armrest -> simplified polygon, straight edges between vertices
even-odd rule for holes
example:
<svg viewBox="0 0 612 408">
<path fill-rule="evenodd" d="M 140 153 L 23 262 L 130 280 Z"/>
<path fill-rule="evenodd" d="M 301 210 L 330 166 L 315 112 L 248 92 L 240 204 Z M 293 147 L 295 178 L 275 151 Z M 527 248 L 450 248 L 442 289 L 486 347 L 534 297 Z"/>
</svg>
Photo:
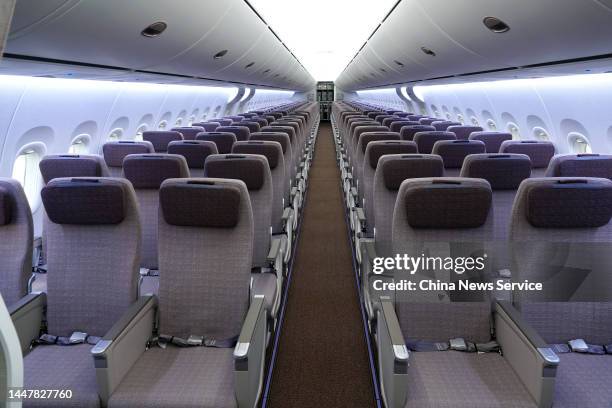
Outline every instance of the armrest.
<svg viewBox="0 0 612 408">
<path fill-rule="evenodd" d="M 540 408 L 552 407 L 556 369 L 559 363 L 559 357 L 549 348 L 547 344 L 537 333 L 522 317 L 509 301 L 496 301 L 495 326 L 497 340 L 503 351 L 504 357 L 514 370 Z"/>
<path fill-rule="evenodd" d="M 37 339 L 40 335 L 46 304 L 46 294 L 41 292 L 39 293 L 32 293 L 25 296 L 14 304 L 9 306 L 8 310 L 19 338 L 21 348 L 24 354 L 27 354 L 31 345 L 33 340 Z"/>
<path fill-rule="evenodd" d="M 243 407 L 254 407 L 259 399 L 262 390 L 265 360 L 267 322 L 264 304 L 264 297 L 260 295 L 256 295 L 252 301 L 236 345 L 233 353 L 234 361 L 235 391 L 238 406 Z"/>
<path fill-rule="evenodd" d="M 140 357 L 145 350 L 148 342 L 152 335 L 155 324 L 155 315 L 157 307 L 157 298 L 153 295 L 141 297 L 126 311 L 122 317 L 92 349 L 91 352 L 94 359 L 99 394 L 104 406 L 116 388 L 133 365 Z"/>
<path fill-rule="evenodd" d="M 407 377 L 409 354 L 393 305 L 389 298 L 385 297 L 381 297 L 381 307 L 378 314 L 377 325 L 377 340 L 378 360 L 382 395 L 386 407 L 393 408 L 403 408 L 407 397 Z"/>
<path fill-rule="evenodd" d="M 281 218 L 284 224 L 286 224 L 289 220 L 293 213 L 293 212 L 292 208 L 288 207 L 285 207 Z"/>
<path fill-rule="evenodd" d="M 281 240 L 279 239 L 272 239 L 270 245 L 269 252 L 268 252 L 266 261 L 271 265 L 274 265 L 277 261 L 280 256 L 281 252 Z"/>
</svg>

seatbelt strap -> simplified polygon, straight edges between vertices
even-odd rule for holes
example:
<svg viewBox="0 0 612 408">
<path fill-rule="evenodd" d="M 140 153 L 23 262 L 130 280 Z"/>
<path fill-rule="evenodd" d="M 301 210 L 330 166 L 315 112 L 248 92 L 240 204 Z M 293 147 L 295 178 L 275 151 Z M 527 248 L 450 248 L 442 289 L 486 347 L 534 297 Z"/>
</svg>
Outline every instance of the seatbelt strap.
<svg viewBox="0 0 612 408">
<path fill-rule="evenodd" d="M 155 339 L 153 339 L 154 344 L 156 342 L 159 347 L 165 349 L 169 343 L 179 347 L 198 347 L 231 348 L 235 347 L 239 336 L 237 335 L 230 338 L 224 339 L 205 338 L 204 336 L 192 335 L 185 339 L 179 337 L 161 334 Z"/>
<path fill-rule="evenodd" d="M 586 343 L 583 339 L 575 339 L 570 341 L 567 343 L 555 344 L 551 344 L 550 347 L 555 353 L 562 354 L 570 353 L 572 352 L 585 354 L 598 355 L 612 354 L 612 344 L 606 345 L 598 345 L 590 344 Z"/>
<path fill-rule="evenodd" d="M 500 353 L 501 351 L 499 344 L 495 341 L 491 341 L 486 343 L 475 343 L 467 341 L 462 338 L 450 339 L 448 342 L 430 342 L 421 340 L 409 339 L 406 341 L 406 345 L 409 350 L 416 352 L 429 352 L 446 351 L 450 350 L 473 353 L 473 352 L 488 353 L 494 352 L 495 353 Z"/>
<path fill-rule="evenodd" d="M 36 340 L 33 342 L 37 345 L 56 345 L 67 346 L 86 343 L 92 345 L 96 345 L 101 339 L 101 337 L 95 336 L 91 336 L 86 333 L 82 332 L 73 332 L 70 337 L 50 335 L 51 334 L 43 334 Z"/>
</svg>

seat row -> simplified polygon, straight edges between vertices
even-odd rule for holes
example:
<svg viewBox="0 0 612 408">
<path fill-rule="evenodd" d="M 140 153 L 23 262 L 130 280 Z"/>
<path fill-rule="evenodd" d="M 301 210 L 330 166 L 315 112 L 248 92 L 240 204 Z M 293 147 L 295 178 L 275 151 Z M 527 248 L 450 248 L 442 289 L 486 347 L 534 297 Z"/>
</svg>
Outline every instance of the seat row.
<svg viewBox="0 0 612 408">
<path fill-rule="evenodd" d="M 612 288 L 606 266 L 612 243 L 612 155 L 558 155 L 547 164 L 546 177 L 529 178 L 533 165 L 533 157 L 523 154 L 472 154 L 465 159 L 459 177 L 446 177 L 445 161 L 438 155 L 417 154 L 409 141 L 374 141 L 367 144 L 361 178 L 365 193 L 365 209 L 360 207 L 350 169 L 344 168 L 345 183 L 354 191 L 346 196 L 347 207 L 360 215 L 355 218 L 355 252 L 360 262 L 361 288 L 371 332 L 377 348 L 377 366 L 385 404 L 390 407 L 443 406 L 605 407 L 612 396 L 604 383 L 612 377 L 612 347 L 605 348 L 612 342 Z M 381 270 L 382 261 L 396 258 L 457 260 L 481 258 L 483 270 L 468 270 L 436 264 L 430 268 L 421 264 L 408 272 L 392 262 L 390 268 Z M 463 280 L 473 284 L 542 282 L 542 292 L 516 289 L 457 290 L 448 285 Z M 333 115 L 340 166 L 344 159 L 343 140 L 339 132 L 341 114 L 352 109 L 338 103 Z M 401 286 L 409 281 L 416 285 L 417 291 L 406 290 Z M 580 378 L 591 378 L 597 372 L 597 379 L 584 382 Z M 420 285 L 434 285 L 423 291 Z M 584 322 L 601 322 L 595 326 Z"/>
<path fill-rule="evenodd" d="M 287 192 L 300 188 L 305 192 L 308 167 L 302 162 L 294 180 L 286 172 L 285 158 L 293 165 L 288 134 L 275 132 L 259 140 L 253 139 L 233 143 L 229 154 L 218 154 L 218 147 L 213 141 L 169 141 L 167 153 L 153 153 L 153 142 L 113 143 L 104 147 L 105 157 L 90 155 L 57 155 L 44 157 L 39 166 L 46 185 L 41 193 L 45 211 L 43 226 L 47 275 L 45 292 L 27 294 L 32 262 L 33 229 L 31 212 L 19 182 L 0 178 L 0 252 L 7 263 L 0 266 L 2 295 L 9 307 L 24 350 L 26 388 L 70 388 L 78 406 L 182 405 L 189 398 L 202 406 L 253 406 L 260 395 L 266 348 L 274 328 L 293 242 L 294 220 L 301 215 L 288 205 Z M 304 141 L 304 160 L 310 160 L 310 146 L 315 142 L 318 106 L 310 104 L 299 106 L 305 114 L 294 113 L 297 117 L 308 118 L 313 127 Z M 144 276 L 156 280 L 154 294 L 138 287 Z M 133 383 L 160 373 L 164 374 L 143 389 Z M 173 390 L 177 377 L 190 392 Z M 144 153 L 134 153 L 134 149 L 148 149 Z M 88 295 L 76 298 L 75 292 Z"/>
</svg>

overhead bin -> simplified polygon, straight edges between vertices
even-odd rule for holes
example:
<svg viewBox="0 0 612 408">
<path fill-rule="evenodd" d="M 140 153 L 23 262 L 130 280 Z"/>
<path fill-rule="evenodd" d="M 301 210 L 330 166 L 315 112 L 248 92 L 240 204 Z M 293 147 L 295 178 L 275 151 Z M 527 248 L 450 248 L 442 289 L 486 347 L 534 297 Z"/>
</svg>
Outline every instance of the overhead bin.
<svg viewBox="0 0 612 408">
<path fill-rule="evenodd" d="M 464 2 L 450 2 L 442 0 L 405 0 L 400 3 L 368 41 L 350 66 L 367 63 L 371 66 L 381 65 L 388 72 L 379 72 L 369 80 L 349 80 L 345 71 L 338 80 L 348 90 L 371 87 L 488 71 L 604 56 L 612 51 L 608 39 L 612 37 L 612 27 L 609 23 L 612 16 L 612 6 L 600 1 L 569 0 L 561 2 L 553 0 L 507 2 L 484 0 L 471 0 Z M 393 68 L 388 71 L 385 66 Z"/>
<path fill-rule="evenodd" d="M 18 61 L 21 57 L 50 64 L 55 60 L 71 66 L 87 66 L 98 70 L 91 74 L 97 77 L 108 75 L 105 71 L 109 66 L 124 70 L 144 71 L 187 77 L 200 78 L 293 89 L 298 86 L 304 89 L 313 86 L 314 81 L 308 73 L 294 69 L 300 65 L 256 13 L 244 1 L 184 0 L 179 4 L 162 0 L 113 0 L 85 2 L 73 0 L 50 0 L 42 5 L 36 0 L 19 0 L 6 48 L 7 62 Z M 16 65 L 9 64 L 8 73 L 20 73 Z M 115 79 L 132 75 L 113 72 L 111 76 Z M 190 78 L 182 78 L 172 82 L 185 82 Z M 60 75 L 66 69 L 58 69 Z M 82 75 L 87 78 L 87 70 Z"/>
</svg>

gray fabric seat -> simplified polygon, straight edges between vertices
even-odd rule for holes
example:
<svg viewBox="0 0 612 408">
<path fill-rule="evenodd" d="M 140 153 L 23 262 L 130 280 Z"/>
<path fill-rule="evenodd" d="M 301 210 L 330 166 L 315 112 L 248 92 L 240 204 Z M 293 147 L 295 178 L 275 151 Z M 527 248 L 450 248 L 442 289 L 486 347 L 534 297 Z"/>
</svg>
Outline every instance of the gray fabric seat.
<svg viewBox="0 0 612 408">
<path fill-rule="evenodd" d="M 184 178 L 189 177 L 189 169 L 184 156 L 172 154 L 145 154 L 143 155 L 129 155 L 124 160 L 124 177 L 131 182 L 135 190 L 139 205 L 142 231 L 141 266 L 147 269 L 158 270 L 158 241 L 157 222 L 159 202 L 159 189 L 163 181 L 170 178 Z"/>
<path fill-rule="evenodd" d="M 215 348 L 201 347 L 187 348 L 169 347 L 165 349 L 154 347 L 144 353 L 128 373 L 109 401 L 109 408 L 130 408 L 138 406 L 155 408 L 182 407 L 232 408 L 237 406 L 234 394 L 233 348 Z"/>
<path fill-rule="evenodd" d="M 212 154 L 218 154 L 217 146 L 214 142 L 201 140 L 186 140 L 184 141 L 172 141 L 168 146 L 168 154 L 175 154 L 183 156 L 185 159 L 189 168 L 190 177 L 204 177 L 204 165 L 206 157 Z"/>
<path fill-rule="evenodd" d="M 72 399 L 42 400 L 31 399 L 24 403 L 23 407 L 82 408 L 80 407 L 92 408 L 100 406 L 94 363 L 90 350 L 93 346 L 86 344 L 69 346 L 40 346 L 33 349 L 26 357 L 24 368 L 24 388 L 31 389 L 71 389 L 73 393 Z"/>
<path fill-rule="evenodd" d="M 524 154 L 530 157 L 532 165 L 532 177 L 543 177 L 546 169 L 548 166 L 555 153 L 555 147 L 553 143 L 547 141 L 525 140 L 518 141 L 512 140 L 506 140 L 500 145 L 499 153 L 511 153 Z"/>
<path fill-rule="evenodd" d="M 168 144 L 172 141 L 179 140 L 183 140 L 183 136 L 180 132 L 174 131 L 146 131 L 142 133 L 143 140 L 151 142 L 154 148 L 155 152 L 159 153 L 163 153 L 167 152 Z"/>
<path fill-rule="evenodd" d="M 171 131 L 180 132 L 183 137 L 184 140 L 195 140 L 197 134 L 205 131 L 205 127 L 195 126 L 190 126 L 186 127 L 176 127 L 171 129 Z"/>
<path fill-rule="evenodd" d="M 388 140 L 389 141 L 399 141 L 400 139 L 399 133 L 384 131 L 373 131 L 371 132 L 362 132 L 358 134 L 356 142 L 356 148 L 354 152 L 353 163 L 354 170 L 353 175 L 353 180 L 358 186 L 359 198 L 360 202 L 364 197 L 363 192 L 364 194 L 362 175 L 365 159 L 365 155 L 367 147 L 371 142 Z M 414 145 L 414 151 L 409 153 L 416 153 L 416 145 Z"/>
<path fill-rule="evenodd" d="M 440 140 L 435 142 L 432 150 L 432 154 L 436 154 L 442 157 L 446 169 L 452 169 L 456 172 L 455 176 L 459 174 L 459 170 L 455 170 L 461 168 L 466 157 L 473 154 L 485 153 L 485 145 L 482 141 L 462 140 Z"/>
<path fill-rule="evenodd" d="M 476 132 L 482 132 L 483 128 L 479 126 L 456 125 L 452 125 L 454 126 L 449 126 L 445 131 L 454 132 L 458 140 L 468 140 L 471 133 Z"/>
<path fill-rule="evenodd" d="M 411 354 L 408 379 L 408 398 L 406 408 L 416 407 L 426 408 L 534 408 L 535 404 L 512 369 L 499 353 L 465 353 L 453 351 L 447 352 L 423 352 Z"/>
<path fill-rule="evenodd" d="M 485 143 L 487 153 L 498 153 L 500 149 L 503 142 L 512 140 L 512 134 L 504 132 L 499 132 L 482 131 L 478 132 L 472 132 L 468 138 L 468 140 L 479 140 Z"/>
<path fill-rule="evenodd" d="M 418 152 L 422 154 L 431 154 L 433 149 L 436 142 L 441 141 L 451 141 L 456 140 L 455 134 L 451 132 L 441 131 L 420 131 L 415 134 L 413 139 L 416 144 L 418 148 Z"/>
<path fill-rule="evenodd" d="M 204 129 L 203 131 L 206 132 L 212 132 L 216 130 L 221 124 L 218 122 L 213 122 L 207 121 L 209 122 L 201 122 L 193 123 L 192 126 L 196 127 L 200 127 Z"/>
<path fill-rule="evenodd" d="M 612 155 L 588 154 L 569 154 L 554 156 L 550 162 L 544 177 L 598 177 L 612 179 Z"/>
<path fill-rule="evenodd" d="M 459 122 L 441 120 L 440 121 L 436 121 L 431 124 L 437 131 L 447 131 L 450 126 L 459 126 L 463 125 Z"/>
<path fill-rule="evenodd" d="M 397 119 L 389 122 L 388 124 L 390 131 L 396 132 L 400 132 L 402 127 L 407 126 L 412 126 L 419 125 L 419 121 L 411 121 L 403 119 Z"/>
<path fill-rule="evenodd" d="M 17 180 L 5 178 L 0 178 L 0 260 L 0 293 L 6 305 L 10 306 L 17 301 L 27 293 L 28 280 L 32 271 L 33 231 L 32 213 L 23 189 Z"/>
<path fill-rule="evenodd" d="M 612 355 L 600 356 L 582 355 L 577 353 L 559 354 L 560 360 L 555 385 L 555 397 L 553 405 L 556 408 L 572 408 L 577 407 L 608 408 L 612 399 L 612 391 L 609 386 L 612 375 Z"/>
<path fill-rule="evenodd" d="M 154 153 L 154 149 L 152 143 L 147 141 L 119 141 L 115 142 L 108 142 L 103 145 L 103 156 L 112 177 L 123 177 L 123 161 L 126 156 L 130 154 L 141 154 Z"/>
<path fill-rule="evenodd" d="M 250 135 L 250 131 L 248 127 L 243 126 L 239 125 L 238 126 L 232 125 L 227 126 L 222 126 L 218 127 L 215 131 L 217 132 L 232 133 L 236 136 L 236 141 L 244 141 L 249 139 Z"/>
<path fill-rule="evenodd" d="M 233 133 L 229 132 L 223 132 L 212 131 L 208 132 L 201 132 L 196 136 L 196 140 L 209 141 L 214 142 L 216 145 L 218 153 L 221 154 L 231 153 L 232 145 L 237 141 L 236 137 Z"/>
<path fill-rule="evenodd" d="M 420 125 L 408 125 L 400 127 L 400 136 L 402 140 L 406 140 L 413 141 L 416 134 L 420 132 L 435 131 L 435 128 L 432 126 L 418 124 Z"/>
<path fill-rule="evenodd" d="M 290 205 L 290 192 L 294 173 L 293 175 L 294 170 L 292 164 L 293 159 L 292 148 L 288 134 L 281 132 L 256 132 L 251 135 L 251 140 L 255 141 L 259 140 L 266 141 L 272 141 L 280 143 L 282 150 L 285 169 L 284 173 L 285 177 L 283 189 L 283 195 L 286 205 Z"/>
</svg>

